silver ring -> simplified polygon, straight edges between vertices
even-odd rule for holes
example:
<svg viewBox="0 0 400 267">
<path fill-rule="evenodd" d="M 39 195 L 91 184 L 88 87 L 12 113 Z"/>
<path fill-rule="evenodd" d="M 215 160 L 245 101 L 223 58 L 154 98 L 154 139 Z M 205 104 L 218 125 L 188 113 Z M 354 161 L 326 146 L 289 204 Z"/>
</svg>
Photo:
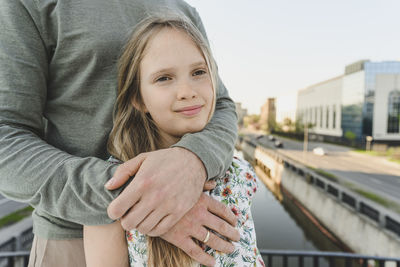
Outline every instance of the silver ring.
<svg viewBox="0 0 400 267">
<path fill-rule="evenodd" d="M 210 233 L 211 232 L 207 231 L 207 234 L 205 238 L 202 242 L 205 243 L 207 243 L 209 239 L 210 235 Z"/>
</svg>

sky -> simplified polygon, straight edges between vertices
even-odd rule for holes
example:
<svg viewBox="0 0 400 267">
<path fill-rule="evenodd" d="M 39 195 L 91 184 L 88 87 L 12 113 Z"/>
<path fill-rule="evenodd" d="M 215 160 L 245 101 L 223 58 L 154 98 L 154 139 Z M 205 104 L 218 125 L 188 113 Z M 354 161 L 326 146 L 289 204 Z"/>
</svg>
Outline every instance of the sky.
<svg viewBox="0 0 400 267">
<path fill-rule="evenodd" d="M 289 114 L 295 110 L 297 95 L 297 91 L 317 83 L 343 74 L 345 66 L 354 62 L 365 59 L 373 61 L 400 60 L 400 15 L 400 0 L 334 0 L 329 1 L 313 0 L 292 1 L 286 0 L 273 1 L 267 0 L 185 0 L 191 5 L 196 8 L 202 18 L 213 53 L 219 68 L 219 73 L 233 100 L 240 103 L 252 114 L 259 113 L 262 105 L 270 97 L 277 97 L 277 115 L 279 120 L 285 114 Z"/>
</svg>

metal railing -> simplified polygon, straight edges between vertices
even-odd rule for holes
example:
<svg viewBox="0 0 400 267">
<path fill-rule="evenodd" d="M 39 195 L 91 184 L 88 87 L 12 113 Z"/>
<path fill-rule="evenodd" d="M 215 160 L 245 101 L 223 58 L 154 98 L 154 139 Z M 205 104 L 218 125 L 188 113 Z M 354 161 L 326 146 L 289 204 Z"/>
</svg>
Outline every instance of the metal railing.
<svg viewBox="0 0 400 267">
<path fill-rule="evenodd" d="M 400 267 L 400 258 L 369 256 L 349 253 L 335 252 L 302 251 L 278 250 L 268 250 L 262 249 L 260 252 L 264 259 L 267 267 L 275 267 L 279 266 L 286 267 L 318 267 L 322 266 L 321 259 L 325 259 L 329 267 L 334 267 L 339 266 L 338 263 L 341 259 L 342 263 L 341 266 L 350 267 L 356 266 L 367 267 L 376 266 L 385 267 L 385 264 L 391 262 L 393 266 Z M 0 252 L 0 260 L 7 259 L 7 265 L 1 265 L 5 267 L 25 267 L 28 265 L 29 251 L 21 251 L 17 252 Z M 274 262 L 274 258 L 280 258 L 279 263 Z"/>
<path fill-rule="evenodd" d="M 16 251 L 14 252 L 0 252 L 0 266 L 3 267 L 27 267 L 28 265 L 30 251 Z"/>
<path fill-rule="evenodd" d="M 351 267 L 355 266 L 368 267 L 374 266 L 385 267 L 386 263 L 392 263 L 392 266 L 400 267 L 400 258 L 383 257 L 362 255 L 358 254 L 338 252 L 329 252 L 307 251 L 274 250 L 268 250 L 262 249 L 260 252 L 264 259 L 267 267 L 274 267 L 278 266 L 287 267 L 318 267 L 322 266 L 321 259 L 325 259 L 327 263 L 325 266 L 333 267 L 340 266 Z M 276 258 L 281 260 L 274 262 Z"/>
</svg>

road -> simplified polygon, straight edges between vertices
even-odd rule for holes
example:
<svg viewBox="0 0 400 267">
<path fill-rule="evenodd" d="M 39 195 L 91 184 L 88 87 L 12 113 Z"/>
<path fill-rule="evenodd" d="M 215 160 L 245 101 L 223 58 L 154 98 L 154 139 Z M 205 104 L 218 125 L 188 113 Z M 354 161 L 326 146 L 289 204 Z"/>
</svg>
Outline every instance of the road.
<svg viewBox="0 0 400 267">
<path fill-rule="evenodd" d="M 303 152 L 303 143 L 282 137 L 275 138 L 283 142 L 283 148 L 279 149 L 275 148 L 272 141 L 268 140 L 267 135 L 255 140 L 255 135 L 252 135 L 253 140 L 259 144 L 266 147 L 276 149 L 281 153 L 303 164 L 311 167 L 320 169 L 333 174 L 341 181 L 347 181 L 366 191 L 372 192 L 400 205 L 400 165 L 380 157 L 361 154 L 353 151 L 347 147 L 317 142 L 309 142 L 308 148 L 308 152 Z M 316 155 L 311 151 L 317 147 L 322 147 L 327 154 L 323 156 Z"/>
</svg>

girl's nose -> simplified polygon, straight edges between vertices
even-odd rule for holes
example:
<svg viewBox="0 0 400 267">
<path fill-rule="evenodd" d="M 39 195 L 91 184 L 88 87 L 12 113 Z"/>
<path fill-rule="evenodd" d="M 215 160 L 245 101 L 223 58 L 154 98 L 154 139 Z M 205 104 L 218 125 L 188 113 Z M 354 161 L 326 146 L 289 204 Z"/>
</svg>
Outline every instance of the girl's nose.
<svg viewBox="0 0 400 267">
<path fill-rule="evenodd" d="M 178 85 L 177 99 L 178 98 L 179 100 L 190 99 L 195 98 L 197 95 L 196 91 L 193 88 L 189 82 L 183 82 Z"/>
</svg>

